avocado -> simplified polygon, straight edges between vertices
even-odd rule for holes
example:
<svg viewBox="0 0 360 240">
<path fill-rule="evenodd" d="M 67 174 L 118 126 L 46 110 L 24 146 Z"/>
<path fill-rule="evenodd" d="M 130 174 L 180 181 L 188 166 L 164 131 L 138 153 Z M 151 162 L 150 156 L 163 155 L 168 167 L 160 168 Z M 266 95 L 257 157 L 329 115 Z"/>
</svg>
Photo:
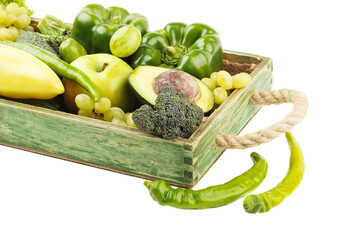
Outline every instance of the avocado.
<svg viewBox="0 0 360 240">
<path fill-rule="evenodd" d="M 178 70 L 174 70 L 166 68 L 153 66 L 138 66 L 129 76 L 129 83 L 135 94 L 142 103 L 147 104 L 154 105 L 157 97 L 159 86 L 174 86 L 179 91 L 181 91 L 188 95 L 190 100 L 197 104 L 204 112 L 204 113 L 209 111 L 213 108 L 214 102 L 214 97 L 212 91 L 203 83 L 198 79 L 185 72 Z M 189 76 L 193 79 L 192 81 Z"/>
</svg>

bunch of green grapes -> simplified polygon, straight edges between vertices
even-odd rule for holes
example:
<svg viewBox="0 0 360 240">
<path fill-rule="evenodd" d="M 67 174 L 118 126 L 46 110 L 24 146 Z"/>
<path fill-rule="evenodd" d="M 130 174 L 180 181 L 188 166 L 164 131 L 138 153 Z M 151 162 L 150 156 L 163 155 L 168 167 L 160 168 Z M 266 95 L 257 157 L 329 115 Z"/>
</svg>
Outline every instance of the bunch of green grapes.
<svg viewBox="0 0 360 240">
<path fill-rule="evenodd" d="M 230 75 L 227 71 L 221 70 L 222 71 L 212 73 L 209 78 L 203 78 L 201 81 L 206 85 L 207 85 L 210 90 L 213 91 L 214 96 L 214 100 L 216 104 L 220 104 L 229 96 L 232 91 L 233 90 L 239 88 L 243 88 L 247 86 L 251 80 L 251 76 L 247 73 L 242 72 L 233 76 Z"/>
<path fill-rule="evenodd" d="M 0 4 L 0 41 L 10 40 L 11 41 L 16 41 L 17 37 L 18 37 L 21 30 L 34 31 L 33 27 L 31 25 L 30 27 L 31 19 L 28 13 L 28 9 L 24 7 L 19 7 L 17 3 L 13 2 L 9 4 L 4 8 Z"/>
<path fill-rule="evenodd" d="M 98 102 L 94 102 L 94 100 L 89 96 L 85 94 L 78 94 L 75 98 L 75 105 L 79 108 L 78 115 L 103 120 L 114 123 L 126 126 L 136 127 L 132 119 L 132 113 L 125 113 L 121 108 L 117 107 L 111 107 L 111 102 L 108 98 L 102 97 Z"/>
</svg>

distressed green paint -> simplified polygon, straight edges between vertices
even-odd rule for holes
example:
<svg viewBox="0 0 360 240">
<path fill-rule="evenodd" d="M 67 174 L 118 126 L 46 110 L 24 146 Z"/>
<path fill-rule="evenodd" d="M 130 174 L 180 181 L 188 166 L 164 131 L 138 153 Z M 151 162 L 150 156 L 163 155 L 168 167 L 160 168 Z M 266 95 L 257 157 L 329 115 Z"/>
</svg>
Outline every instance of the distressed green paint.
<svg viewBox="0 0 360 240">
<path fill-rule="evenodd" d="M 4 144 L 52 156 L 54 156 L 108 169 L 151 178 L 168 178 L 180 183 L 184 181 L 184 171 L 189 170 L 189 165 L 184 165 L 184 157 L 183 140 L 177 141 L 166 141 L 162 139 L 144 134 L 135 129 L 121 126 L 94 119 L 86 118 L 66 113 L 49 110 L 4 100 L 1 100 L 0 104 L 1 120 L 0 142 Z"/>
<path fill-rule="evenodd" d="M 0 143 L 6 145 L 79 163 L 149 179 L 163 179 L 174 185 L 186 187 L 193 187 L 201 178 L 225 149 L 215 149 L 214 140 L 217 133 L 237 134 L 257 112 L 260 108 L 250 105 L 250 98 L 253 90 L 266 91 L 271 90 L 272 72 L 272 64 L 271 59 L 248 54 L 225 51 L 224 58 L 232 61 L 259 64 L 252 74 L 253 80 L 244 90 L 237 90 L 233 93 L 228 98 L 189 139 L 179 139 L 168 141 L 142 132 L 134 128 L 126 127 L 99 120 L 87 118 L 67 113 L 29 105 L 8 100 L 0 99 Z"/>
<path fill-rule="evenodd" d="M 193 163 L 194 169 L 193 174 L 194 184 L 201 179 L 201 178 L 209 169 L 223 152 L 225 149 L 215 147 L 215 138 L 217 134 L 221 132 L 226 134 L 237 135 L 246 125 L 257 112 L 260 108 L 260 106 L 253 106 L 251 103 L 251 96 L 254 91 L 270 91 L 272 84 L 272 63 L 271 59 L 265 58 L 259 66 L 251 73 L 252 77 L 252 81 L 246 88 L 237 90 L 231 94 L 229 98 L 210 116 L 205 125 L 201 126 L 191 137 L 186 143 L 186 144 L 193 154 Z M 231 59 L 242 62 L 240 55 L 237 60 L 235 55 L 231 55 Z"/>
</svg>

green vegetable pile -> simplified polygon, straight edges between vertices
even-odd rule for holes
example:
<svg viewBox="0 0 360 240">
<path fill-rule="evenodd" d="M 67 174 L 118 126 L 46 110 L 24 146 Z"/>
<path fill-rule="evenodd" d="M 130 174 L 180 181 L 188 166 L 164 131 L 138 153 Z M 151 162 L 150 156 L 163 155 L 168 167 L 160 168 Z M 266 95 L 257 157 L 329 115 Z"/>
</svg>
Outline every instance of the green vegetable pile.
<svg viewBox="0 0 360 240">
<path fill-rule="evenodd" d="M 46 15 L 39 23 L 37 27 L 43 35 L 43 36 L 49 45 L 53 48 L 57 55 L 59 55 L 59 49 L 61 44 L 65 41 L 70 38 L 70 36 L 72 28 L 70 25 L 64 23 L 59 19 L 55 17 L 50 15 Z M 55 26 L 54 23 L 58 25 L 59 26 Z"/>
<path fill-rule="evenodd" d="M 231 92 L 247 86 L 251 80 L 250 74 L 242 72 L 232 76 L 223 69 L 223 50 L 218 32 L 210 26 L 200 23 L 187 24 L 179 22 L 167 23 L 163 29 L 150 32 L 147 17 L 137 13 L 130 13 L 125 9 L 115 6 L 106 8 L 99 4 L 90 4 L 82 7 L 71 26 L 48 14 L 35 26 L 31 20 L 32 11 L 27 8 L 24 0 L 0 0 L 0 57 L 1 77 L 0 92 L 3 96 L 23 102 L 33 98 L 28 103 L 58 110 L 65 108 L 70 113 L 76 113 L 80 116 L 94 118 L 125 126 L 135 127 L 144 132 L 149 132 L 166 140 L 178 138 L 189 138 L 199 127 L 203 121 L 205 114 L 211 114 L 213 110 L 225 101 Z M 291 153 L 289 170 L 286 176 L 276 187 L 257 195 L 248 195 L 264 181 L 268 168 L 268 163 L 262 156 L 254 152 L 250 155 L 254 164 L 249 170 L 225 183 L 199 190 L 172 188 L 164 180 L 146 181 L 144 183 L 153 199 L 162 205 L 185 209 L 203 209 L 224 206 L 246 196 L 243 206 L 247 213 L 263 213 L 278 205 L 298 187 L 302 179 L 305 167 L 303 154 L 299 145 L 290 132 L 285 134 Z"/>
</svg>

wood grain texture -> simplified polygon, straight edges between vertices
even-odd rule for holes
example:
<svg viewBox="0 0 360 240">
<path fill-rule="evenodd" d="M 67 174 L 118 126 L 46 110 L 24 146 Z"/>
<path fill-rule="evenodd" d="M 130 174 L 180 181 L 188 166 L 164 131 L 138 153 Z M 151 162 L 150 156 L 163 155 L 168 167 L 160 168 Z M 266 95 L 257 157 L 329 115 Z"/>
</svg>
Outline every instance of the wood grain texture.
<svg viewBox="0 0 360 240">
<path fill-rule="evenodd" d="M 255 70 L 251 74 L 252 80 L 248 86 L 243 89 L 237 89 L 214 111 L 203 125 L 191 136 L 185 144 L 186 145 L 185 149 L 189 149 L 193 154 L 193 175 L 194 185 L 200 180 L 223 152 L 225 149 L 215 147 L 215 137 L 217 133 L 223 133 L 236 135 L 242 130 L 255 114 L 259 111 L 260 107 L 251 105 L 251 95 L 255 90 L 260 91 L 267 91 L 271 90 L 272 82 L 272 60 L 268 58 L 264 58 Z M 228 58 L 234 61 L 242 62 L 242 55 L 230 53 L 225 53 L 224 58 Z M 248 55 L 244 58 L 248 60 Z"/>
<path fill-rule="evenodd" d="M 0 99 L 0 144 L 14 147 L 75 162 L 148 179 L 164 179 L 170 184 L 185 187 L 193 187 L 201 178 L 225 149 L 215 149 L 214 141 L 215 135 L 219 132 L 231 134 L 237 134 L 258 111 L 259 107 L 251 106 L 250 101 L 251 94 L 254 90 L 267 91 L 271 89 L 272 73 L 272 64 L 271 59 L 249 54 L 237 53 L 229 51 L 224 51 L 224 58 L 233 61 L 259 64 L 252 74 L 253 80 L 245 89 L 234 91 L 228 98 L 200 127 L 189 139 L 165 140 L 129 127 L 118 125 L 95 119 L 87 118 L 63 112 L 48 109 L 8 100 Z"/>
<path fill-rule="evenodd" d="M 145 134 L 135 129 L 70 114 L 41 108 L 18 103 L 2 100 L 0 104 L 1 119 L 0 140 L 4 144 L 52 156 L 59 156 L 65 159 L 71 159 L 95 166 L 106 167 L 106 168 L 141 176 L 148 176 L 152 178 L 169 178 L 176 182 L 191 182 L 184 177 L 184 171 L 188 171 L 189 165 L 184 164 L 184 157 L 183 140 L 166 141 L 160 138 Z"/>
</svg>

